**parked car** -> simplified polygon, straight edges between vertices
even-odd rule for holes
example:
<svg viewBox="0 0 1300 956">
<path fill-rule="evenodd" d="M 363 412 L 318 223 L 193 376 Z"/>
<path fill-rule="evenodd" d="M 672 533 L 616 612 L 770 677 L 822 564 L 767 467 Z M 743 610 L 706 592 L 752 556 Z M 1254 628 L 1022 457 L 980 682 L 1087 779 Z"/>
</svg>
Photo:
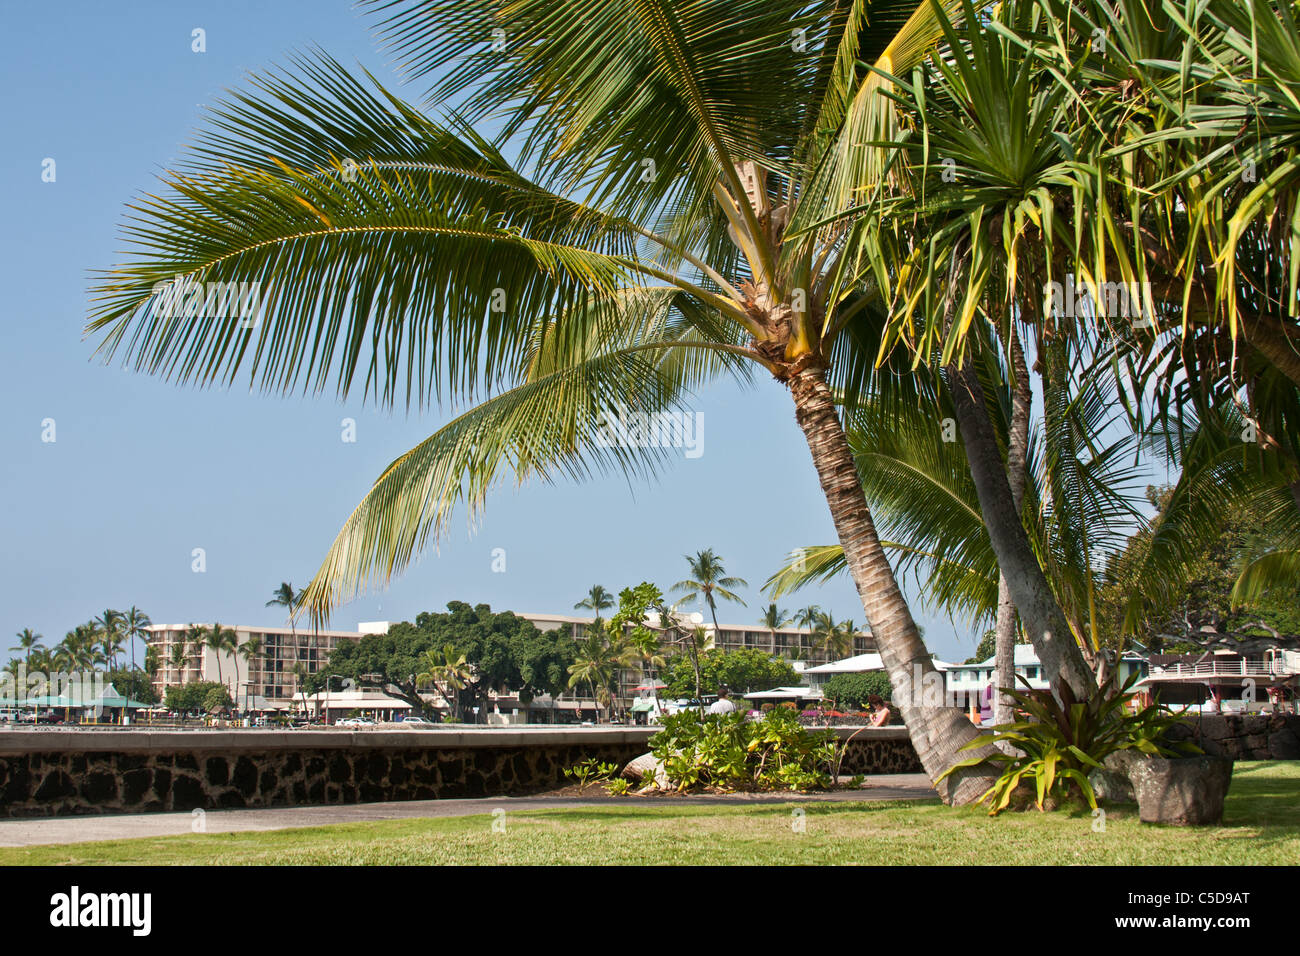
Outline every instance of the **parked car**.
<svg viewBox="0 0 1300 956">
<path fill-rule="evenodd" d="M 357 727 L 374 726 L 375 722 L 372 719 L 364 717 L 355 717 L 351 718 L 343 718 L 335 722 L 335 726 L 344 727 Z"/>
<path fill-rule="evenodd" d="M 426 727 L 434 727 L 434 723 L 420 716 L 407 716 L 400 723 L 405 726 Z"/>
</svg>

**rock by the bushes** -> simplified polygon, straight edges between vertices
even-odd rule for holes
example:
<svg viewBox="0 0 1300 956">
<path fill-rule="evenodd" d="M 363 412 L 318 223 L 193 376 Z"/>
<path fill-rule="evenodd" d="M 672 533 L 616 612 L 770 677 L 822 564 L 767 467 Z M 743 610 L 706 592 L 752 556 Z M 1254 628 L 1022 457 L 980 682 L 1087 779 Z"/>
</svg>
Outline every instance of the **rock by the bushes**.
<svg viewBox="0 0 1300 956">
<path fill-rule="evenodd" d="M 1099 802 L 1110 803 L 1134 803 L 1136 799 L 1133 788 L 1127 774 L 1127 762 L 1123 751 L 1108 756 L 1104 762 L 1104 769 L 1094 770 L 1090 773 L 1088 779 Z"/>
<path fill-rule="evenodd" d="M 645 786 L 653 786 L 663 789 L 670 788 L 670 782 L 661 761 L 650 753 L 645 753 L 631 760 L 623 769 L 622 776 Z"/>
</svg>

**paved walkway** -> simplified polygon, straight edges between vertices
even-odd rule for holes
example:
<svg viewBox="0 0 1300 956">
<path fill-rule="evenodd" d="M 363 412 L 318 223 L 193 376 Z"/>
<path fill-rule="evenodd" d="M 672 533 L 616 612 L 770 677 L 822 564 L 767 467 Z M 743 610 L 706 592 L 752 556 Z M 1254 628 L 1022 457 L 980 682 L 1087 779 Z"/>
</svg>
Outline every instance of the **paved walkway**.
<svg viewBox="0 0 1300 956">
<path fill-rule="evenodd" d="M 499 797 L 207 811 L 202 814 L 174 812 L 0 820 L 0 847 L 12 847 L 182 835 L 195 832 L 196 821 L 201 820 L 202 832 L 219 833 L 275 830 L 401 819 L 450 817 L 489 813 L 501 807 L 506 812 L 593 806 L 619 806 L 623 801 L 605 798 L 539 796 Z M 816 802 L 869 801 L 931 798 L 934 794 L 925 774 L 874 775 L 862 790 L 807 794 L 770 794 L 698 795 L 688 797 L 629 797 L 627 803 L 662 806 L 741 805 L 758 803 L 801 804 Z"/>
</svg>

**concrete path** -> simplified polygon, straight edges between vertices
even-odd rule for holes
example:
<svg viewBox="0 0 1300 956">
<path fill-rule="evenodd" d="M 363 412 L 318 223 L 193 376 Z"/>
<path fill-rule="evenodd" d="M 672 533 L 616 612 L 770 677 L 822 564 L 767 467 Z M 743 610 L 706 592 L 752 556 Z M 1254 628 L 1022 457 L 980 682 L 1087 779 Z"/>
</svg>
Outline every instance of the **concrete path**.
<svg viewBox="0 0 1300 956">
<path fill-rule="evenodd" d="M 508 812 L 579 807 L 623 805 L 625 801 L 605 798 L 539 796 L 499 797 L 207 811 L 202 813 L 174 812 L 0 820 L 0 847 L 13 847 L 183 835 L 195 832 L 220 833 L 273 830 L 402 819 L 433 818 L 487 814 L 499 808 Z M 934 793 L 925 774 L 874 775 L 862 790 L 809 794 L 771 794 L 697 795 L 689 797 L 629 797 L 626 804 L 663 806 L 736 805 L 767 803 L 797 805 L 818 802 L 868 801 L 933 798 Z"/>
</svg>

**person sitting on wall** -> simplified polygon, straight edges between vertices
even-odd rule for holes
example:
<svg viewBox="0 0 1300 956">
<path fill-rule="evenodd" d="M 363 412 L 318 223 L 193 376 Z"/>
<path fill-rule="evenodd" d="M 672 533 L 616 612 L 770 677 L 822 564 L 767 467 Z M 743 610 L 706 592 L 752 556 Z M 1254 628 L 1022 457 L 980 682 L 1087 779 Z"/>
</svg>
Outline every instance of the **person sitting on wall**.
<svg viewBox="0 0 1300 956">
<path fill-rule="evenodd" d="M 892 715 L 891 709 L 879 695 L 872 694 L 868 698 L 868 704 L 871 709 L 870 727 L 883 727 L 888 723 Z"/>
</svg>

